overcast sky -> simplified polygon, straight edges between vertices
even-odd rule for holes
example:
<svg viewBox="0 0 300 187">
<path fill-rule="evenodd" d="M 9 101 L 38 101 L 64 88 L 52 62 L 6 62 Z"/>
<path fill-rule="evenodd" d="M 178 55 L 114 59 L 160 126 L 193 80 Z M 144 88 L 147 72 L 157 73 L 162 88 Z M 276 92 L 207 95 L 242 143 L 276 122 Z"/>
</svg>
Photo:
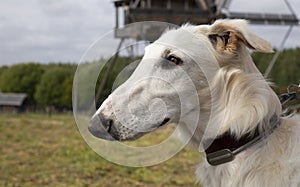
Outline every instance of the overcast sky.
<svg viewBox="0 0 300 187">
<path fill-rule="evenodd" d="M 85 51 L 94 41 L 102 35 L 112 30 L 114 26 L 114 8 L 111 0 L 0 0 L 0 65 L 9 65 L 17 63 L 30 61 L 47 63 L 48 62 L 78 62 Z M 263 0 L 259 1 L 239 0 L 232 0 L 231 11 L 252 12 L 287 13 L 288 10 L 284 3 L 284 0 Z M 260 26 L 251 26 L 260 35 L 270 41 L 274 46 L 278 46 L 288 27 Z M 300 27 L 295 27 L 291 35 L 286 43 L 286 47 L 293 47 L 300 46 Z M 300 16 L 300 0 L 289 0 L 298 17 Z M 104 51 L 99 51 L 99 55 L 105 56 Z M 116 48 L 116 46 L 112 46 L 112 50 Z"/>
</svg>

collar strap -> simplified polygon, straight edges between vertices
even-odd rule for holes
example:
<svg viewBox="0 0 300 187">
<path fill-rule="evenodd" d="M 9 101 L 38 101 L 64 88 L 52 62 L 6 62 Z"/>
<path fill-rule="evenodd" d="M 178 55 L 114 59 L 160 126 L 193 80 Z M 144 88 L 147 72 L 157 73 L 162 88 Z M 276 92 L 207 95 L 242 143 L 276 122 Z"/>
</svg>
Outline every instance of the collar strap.
<svg viewBox="0 0 300 187">
<path fill-rule="evenodd" d="M 254 132 L 255 133 L 251 132 L 246 134 L 241 137 L 242 138 L 236 139 L 229 131 L 227 132 L 215 139 L 213 141 L 207 149 L 205 149 L 206 157 L 207 160 L 209 164 L 214 166 L 226 163 L 234 160 L 235 156 L 241 152 L 252 146 L 256 144 L 261 140 L 266 137 L 273 132 L 273 131 L 278 125 L 279 121 L 278 117 L 275 113 L 269 121 L 269 129 L 265 130 L 264 132 L 260 132 L 257 126 Z"/>
</svg>

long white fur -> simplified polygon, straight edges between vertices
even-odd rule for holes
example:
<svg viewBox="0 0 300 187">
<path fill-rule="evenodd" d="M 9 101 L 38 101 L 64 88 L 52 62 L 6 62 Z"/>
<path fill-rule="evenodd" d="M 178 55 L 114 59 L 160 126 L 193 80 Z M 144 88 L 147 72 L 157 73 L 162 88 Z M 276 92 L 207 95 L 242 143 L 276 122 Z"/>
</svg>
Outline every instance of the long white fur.
<svg viewBox="0 0 300 187">
<path fill-rule="evenodd" d="M 145 118 L 145 114 L 139 111 L 143 108 L 139 108 L 138 103 L 149 105 L 153 98 L 159 97 L 169 106 L 167 115 L 173 117 L 179 114 L 180 104 L 167 98 L 177 94 L 165 84 L 153 81 L 138 85 L 132 92 L 133 82 L 154 75 L 161 76 L 173 84 L 188 97 L 188 93 L 193 93 L 180 78 L 180 72 L 165 71 L 159 68 L 161 62 L 154 60 L 150 62 L 145 59 L 159 59 L 166 48 L 170 48 L 171 52 L 182 58 L 186 62 L 192 59 L 205 70 L 206 80 L 204 74 L 196 74 L 194 68 L 190 67 L 189 76 L 195 83 L 202 110 L 196 132 L 192 132 L 189 126 L 185 126 L 180 130 L 183 137 L 192 136 L 191 145 L 195 145 L 197 149 L 203 137 L 204 130 L 206 137 L 213 137 L 229 131 L 237 138 L 253 130 L 258 126 L 261 131 L 268 128 L 269 119 L 275 114 L 280 117 L 281 111 L 281 106 L 278 98 L 253 63 L 247 47 L 262 52 L 272 52 L 270 44 L 256 35 L 249 29 L 246 20 L 220 20 L 211 25 L 198 26 L 186 25 L 179 29 L 167 31 L 163 36 L 147 48 L 145 56 L 137 69 L 130 79 L 113 93 L 103 105 L 111 105 L 115 101 L 115 111 L 121 111 L 125 108 L 120 114 L 122 119 L 116 119 L 117 112 L 105 111 L 112 107 L 102 106 L 96 113 L 105 112 L 109 114 L 121 136 L 122 140 L 135 139 L 141 136 L 133 129 L 142 121 L 130 119 L 126 113 L 125 104 L 132 104 L 136 117 L 141 119 Z M 204 158 L 197 167 L 196 176 L 199 183 L 206 187 L 289 187 L 300 186 L 300 118 L 295 115 L 290 117 L 280 118 L 280 124 L 272 134 L 256 145 L 239 154 L 234 161 L 217 166 L 210 166 Z M 222 41 L 218 38 L 216 46 L 211 45 L 208 35 L 230 30 L 231 38 L 228 46 L 222 45 Z M 145 122 L 140 128 L 153 130 L 158 127 L 157 123 L 162 119 L 159 111 L 156 116 L 152 116 L 153 120 L 149 118 L 149 124 L 153 124 L 150 129 Z M 135 101 L 124 101 L 125 94 L 134 96 Z M 190 101 L 186 106 L 192 109 L 194 101 Z M 128 126 L 121 125 L 120 120 L 124 121 Z M 190 117 L 187 113 L 186 119 Z"/>
<path fill-rule="evenodd" d="M 196 176 L 200 184 L 211 187 L 226 186 L 262 187 L 281 186 L 300 186 L 300 120 L 299 116 L 294 116 L 287 118 L 282 118 L 279 127 L 268 137 L 261 143 L 250 148 L 238 155 L 234 161 L 218 166 L 210 166 L 205 159 L 199 165 L 196 172 Z M 238 137 L 252 130 L 260 124 L 262 130 L 267 128 L 268 120 L 274 114 L 280 115 L 281 111 L 281 107 L 277 97 L 268 85 L 268 84 L 254 67 L 248 51 L 245 47 L 241 47 L 239 53 L 238 63 L 243 64 L 244 67 L 238 68 L 231 67 L 231 65 L 221 68 L 215 75 L 213 84 L 213 91 L 219 96 L 219 100 L 215 101 L 218 106 L 216 114 L 224 112 L 221 116 L 216 115 L 212 116 L 212 126 L 222 124 L 220 133 L 230 130 L 232 134 Z M 243 24 L 243 30 L 248 29 L 245 24 Z M 263 47 L 260 46 L 260 52 Z M 233 25 L 235 21 L 231 21 Z"/>
</svg>

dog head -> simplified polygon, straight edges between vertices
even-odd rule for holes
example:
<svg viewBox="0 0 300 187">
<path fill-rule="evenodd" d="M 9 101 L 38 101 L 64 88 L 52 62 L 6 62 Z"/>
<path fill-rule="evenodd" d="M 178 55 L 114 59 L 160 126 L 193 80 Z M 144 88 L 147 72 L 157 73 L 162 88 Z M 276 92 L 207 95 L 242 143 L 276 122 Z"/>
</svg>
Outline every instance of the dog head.
<svg viewBox="0 0 300 187">
<path fill-rule="evenodd" d="M 211 25 L 202 25 L 198 26 L 186 25 L 178 29 L 166 31 L 158 40 L 146 47 L 144 56 L 137 68 L 127 81 L 111 93 L 94 115 L 89 126 L 89 131 L 95 136 L 103 139 L 124 141 L 137 139 L 143 135 L 169 123 L 186 123 L 185 128 L 181 130 L 193 135 L 199 139 L 205 131 L 213 133 L 218 129 L 227 130 L 236 124 L 238 126 L 238 119 L 243 119 L 243 113 L 255 112 L 249 117 L 244 118 L 254 124 L 273 111 L 268 111 L 268 107 L 278 108 L 276 99 L 273 105 L 269 98 L 273 98 L 274 94 L 264 80 L 252 61 L 247 48 L 263 52 L 273 52 L 270 44 L 256 35 L 249 29 L 246 20 L 220 20 Z M 250 127 L 241 127 L 232 128 L 238 131 L 247 131 Z M 261 84 L 258 88 L 254 85 L 259 80 Z M 259 100 L 263 97 L 267 97 L 266 102 Z M 210 125 L 208 125 L 209 115 L 212 116 Z M 198 126 L 195 134 L 193 125 Z M 243 103 L 240 96 L 248 103 Z"/>
</svg>

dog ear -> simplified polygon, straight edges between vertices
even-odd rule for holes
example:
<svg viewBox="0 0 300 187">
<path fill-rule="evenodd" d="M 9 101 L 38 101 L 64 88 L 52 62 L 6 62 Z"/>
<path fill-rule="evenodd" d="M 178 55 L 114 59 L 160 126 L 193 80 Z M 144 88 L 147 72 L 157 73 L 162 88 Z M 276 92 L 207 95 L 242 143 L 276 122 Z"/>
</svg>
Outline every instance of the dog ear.
<svg viewBox="0 0 300 187">
<path fill-rule="evenodd" d="M 271 47 L 270 43 L 253 33 L 248 26 L 248 25 L 247 21 L 239 19 L 235 19 L 237 20 L 219 20 L 214 23 L 211 27 L 209 38 L 211 42 L 218 52 L 219 51 L 224 51 L 233 52 L 237 51 L 238 48 L 241 43 L 245 45 L 249 48 L 254 50 L 260 52 L 270 53 L 273 52 L 272 45 Z"/>
</svg>

